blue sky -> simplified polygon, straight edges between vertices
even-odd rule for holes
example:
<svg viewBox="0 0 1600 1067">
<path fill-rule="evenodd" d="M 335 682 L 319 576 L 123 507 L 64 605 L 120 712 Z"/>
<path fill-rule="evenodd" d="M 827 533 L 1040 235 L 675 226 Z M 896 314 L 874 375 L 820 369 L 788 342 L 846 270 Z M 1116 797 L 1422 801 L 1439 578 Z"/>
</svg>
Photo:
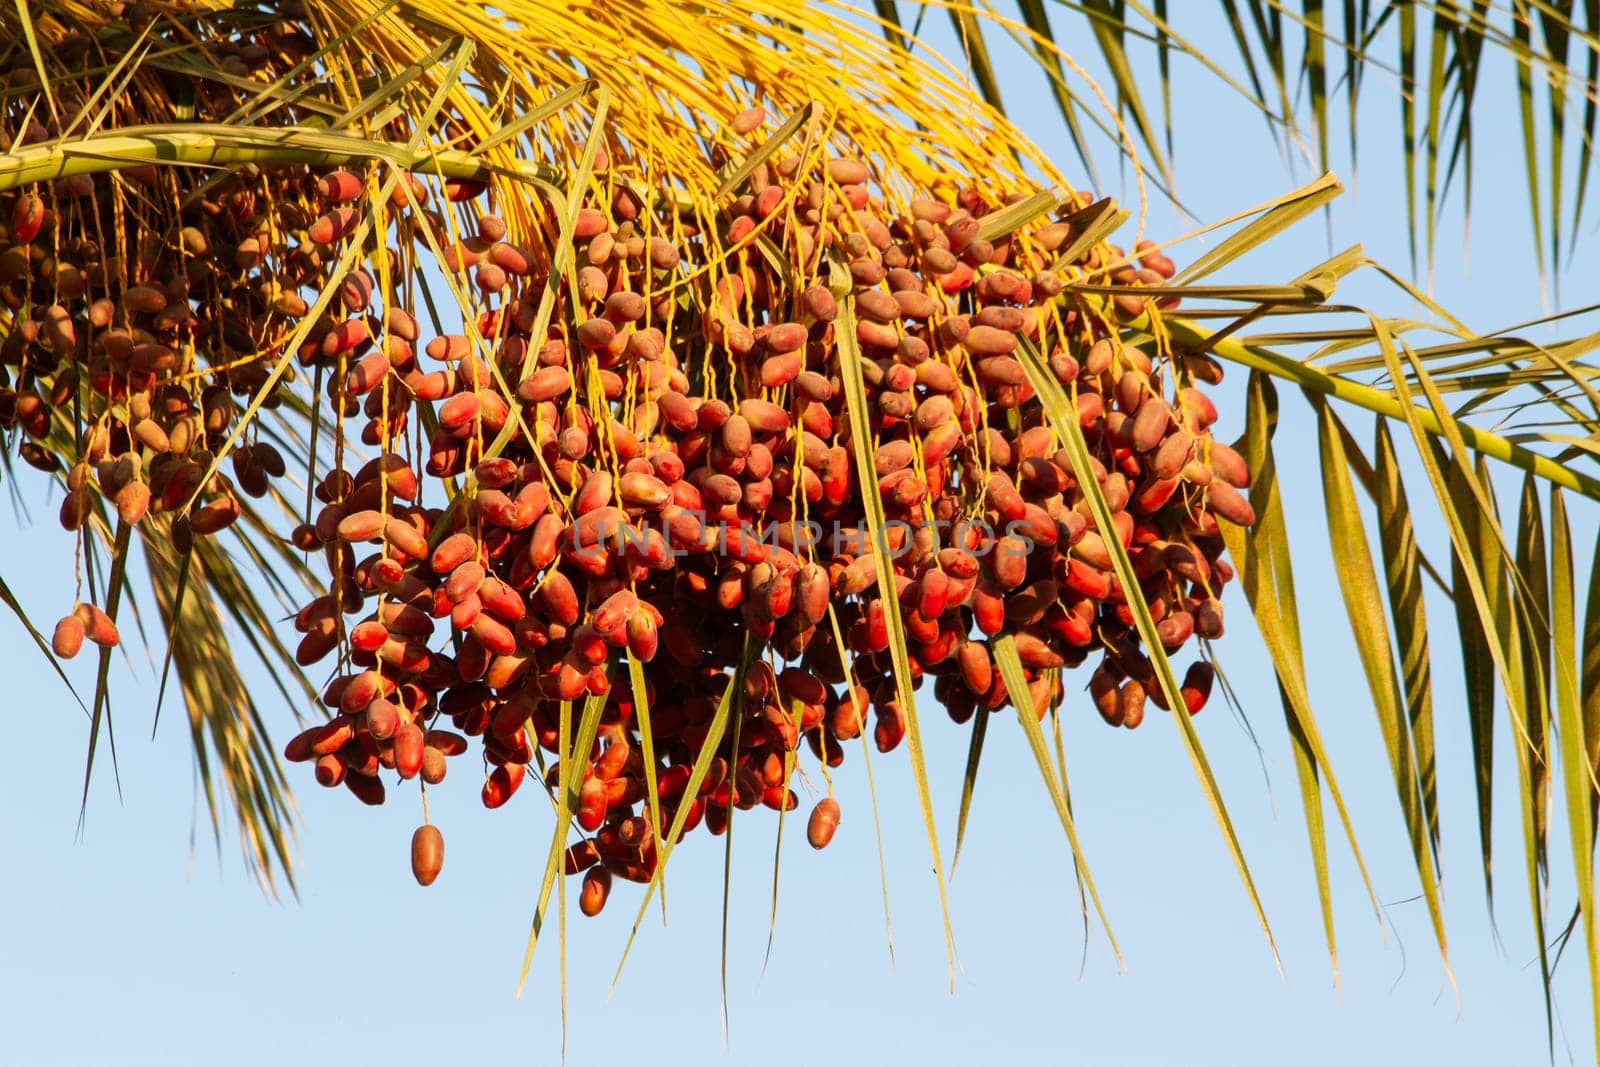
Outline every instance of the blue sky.
<svg viewBox="0 0 1600 1067">
<path fill-rule="evenodd" d="M 697 833 L 676 854 L 667 876 L 668 926 L 652 911 L 614 993 L 607 993 L 639 894 L 621 884 L 597 921 L 571 913 L 566 960 L 569 1063 L 986 1063 L 1025 1056 L 1047 1063 L 1533 1063 L 1543 1058 L 1544 1022 L 1522 873 L 1509 740 L 1501 721 L 1495 925 L 1484 903 L 1451 607 L 1430 588 L 1451 986 L 1434 945 L 1331 568 L 1308 408 L 1286 392 L 1279 460 L 1296 547 L 1313 701 L 1351 805 L 1386 924 L 1379 930 L 1347 849 L 1329 827 L 1342 988 L 1332 982 L 1290 756 L 1267 663 L 1242 598 L 1232 597 L 1223 657 L 1256 738 L 1219 701 L 1196 720 L 1259 885 L 1284 963 L 1280 977 L 1173 729 L 1161 715 L 1135 733 L 1106 729 L 1082 699 L 1069 704 L 1064 728 L 1079 831 L 1129 969 L 1120 973 L 1103 932 L 1091 924 L 1086 944 L 1067 847 L 1013 718 L 994 720 L 950 905 L 962 967 L 950 992 L 934 883 L 904 753 L 874 759 L 892 911 L 893 959 L 887 945 L 871 814 L 859 752 L 835 776 L 844 817 L 832 847 L 814 854 L 794 825 L 784 841 L 776 928 L 766 964 L 775 819 L 736 820 L 728 917 L 729 1037 L 722 1043 L 719 995 L 723 841 Z M 302 896 L 282 903 L 260 897 L 227 839 L 218 858 L 197 794 L 183 718 L 170 706 L 150 739 L 156 670 L 139 652 L 119 675 L 120 800 L 103 761 L 81 838 L 75 834 L 87 723 L 8 615 L 0 615 L 0 671 L 12 688 L 7 769 L 0 786 L 7 822 L 0 890 L 0 1060 L 19 1064 L 361 1061 L 470 1062 L 513 1057 L 551 1063 L 561 1046 L 558 943 L 551 925 L 521 1000 L 513 996 L 551 820 L 534 794 L 487 813 L 464 763 L 429 796 L 448 846 L 444 873 L 428 891 L 411 882 L 406 847 L 421 812 L 410 793 L 370 810 L 298 773 Z M 1508 64 L 1492 62 L 1484 75 L 1472 256 L 1463 263 L 1459 204 L 1443 215 L 1434 292 L 1480 330 L 1540 314 Z M 1198 217 L 1216 219 L 1277 195 L 1312 176 L 1302 160 L 1289 169 L 1247 105 L 1181 58 L 1176 99 L 1178 191 Z M 1361 240 L 1373 256 L 1403 270 L 1407 254 L 1397 114 L 1386 74 L 1369 74 L 1360 174 L 1331 213 L 1336 249 Z M 30 496 L 31 517 L 0 515 L 7 581 L 38 620 L 70 607 L 71 545 L 54 524 L 55 503 Z M 1228 280 L 1281 283 L 1330 254 L 1324 222 L 1314 218 L 1231 267 Z M 925 701 L 929 759 L 946 858 L 952 845 L 967 736 Z M 1017 62 L 1002 64 L 1019 119 L 1076 175 L 1042 85 Z M 1570 957 L 1557 977 L 1558 1059 L 1590 1049 L 1581 958 Z M 1397 289 L 1358 277 L 1340 295 L 1396 315 L 1414 310 Z M 1564 834 L 1552 833 L 1553 922 L 1571 907 Z M 1237 373 L 1219 390 L 1223 438 L 1242 430 Z M 291 720 L 258 670 L 249 677 L 284 740 Z M 1591 234 L 1565 289 L 1575 301 L 1597 265 Z M 1578 503 L 1573 516 L 1583 578 L 1596 510 Z M 1148 231 L 1160 237 L 1189 227 L 1155 200 Z M 1223 28 L 1193 15 L 1196 40 L 1227 50 Z M 1419 519 L 1423 547 L 1443 553 L 1439 524 Z M 1425 480 L 1412 478 L 1413 506 L 1425 512 Z M 79 685 L 93 685 L 87 660 L 71 666 Z M 1351 414 L 1357 437 L 1370 441 L 1370 422 Z"/>
</svg>

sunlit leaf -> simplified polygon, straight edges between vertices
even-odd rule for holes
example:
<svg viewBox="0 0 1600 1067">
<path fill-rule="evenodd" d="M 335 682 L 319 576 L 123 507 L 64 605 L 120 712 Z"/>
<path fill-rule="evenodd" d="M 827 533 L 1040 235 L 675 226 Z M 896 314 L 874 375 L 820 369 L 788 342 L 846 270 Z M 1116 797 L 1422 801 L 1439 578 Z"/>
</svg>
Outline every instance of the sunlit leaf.
<svg viewBox="0 0 1600 1067">
<path fill-rule="evenodd" d="M 1334 555 L 1334 564 L 1357 648 L 1384 739 L 1416 866 L 1438 945 L 1448 968 L 1448 956 L 1431 835 L 1399 678 L 1395 668 L 1388 624 L 1368 540 L 1351 481 L 1337 421 L 1326 402 L 1316 397 L 1324 495 L 1331 544 L 1342 546 Z"/>
</svg>

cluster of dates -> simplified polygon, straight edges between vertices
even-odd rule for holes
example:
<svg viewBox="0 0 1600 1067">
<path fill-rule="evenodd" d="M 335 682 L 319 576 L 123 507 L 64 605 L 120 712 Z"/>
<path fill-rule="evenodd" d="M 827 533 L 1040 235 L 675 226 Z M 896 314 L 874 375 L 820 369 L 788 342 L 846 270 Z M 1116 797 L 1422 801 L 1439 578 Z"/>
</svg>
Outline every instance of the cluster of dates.
<svg viewBox="0 0 1600 1067">
<path fill-rule="evenodd" d="M 472 208 L 484 186 L 450 181 L 443 211 L 416 177 L 402 175 L 376 215 L 383 172 L 242 169 L 190 196 L 169 170 L 67 178 L 0 197 L 0 429 L 25 462 L 65 476 L 61 524 L 74 531 L 107 508 L 129 526 L 156 521 L 180 549 L 231 526 L 291 468 L 310 466 L 236 420 L 251 397 L 270 410 L 310 379 L 338 431 L 330 468 L 306 471 L 317 504 L 290 539 L 326 565 L 327 586 L 295 616 L 300 664 L 335 663 L 322 697 L 334 716 L 291 739 L 284 755 L 371 804 L 385 799 L 385 773 L 440 784 L 451 758 L 473 751 L 486 763 L 482 803 L 502 806 L 534 775 L 553 791 L 585 707 L 599 708 L 592 747 L 566 757 L 582 839 L 567 850 L 567 873 L 584 873 L 583 911 L 598 912 L 614 877 L 648 882 L 668 827 L 724 829 L 734 809 L 797 807 L 793 779 L 802 742 L 827 767 L 864 733 L 887 753 L 907 732 L 890 644 L 903 641 L 911 675 L 957 723 L 1012 702 L 987 639 L 1013 636 L 1035 715 L 1068 698 L 1062 671 L 1089 664 L 1088 698 L 1108 722 L 1134 728 L 1163 697 L 1112 564 L 1111 536 L 1128 552 L 1167 654 L 1222 633 L 1221 588 L 1231 577 L 1216 522 L 1251 523 L 1244 460 L 1210 433 L 1218 413 L 1199 387 L 1221 376 L 1210 358 L 1123 345 L 1118 318 L 1143 313 L 1173 264 L 1153 248 L 1118 268 L 1119 249 L 1082 243 L 1085 200 L 992 234 L 994 213 L 1027 197 L 971 189 L 890 209 L 860 160 L 782 155 L 760 165 L 714 217 L 687 216 L 606 168 L 597 179 L 608 191 L 519 245 L 504 218 Z M 434 250 L 473 310 L 458 330 L 423 338 L 407 264 Z M 1113 529 L 1097 530 L 1059 427 L 1046 421 L 1029 361 L 1069 396 Z M 81 603 L 56 626 L 56 652 L 117 640 L 105 611 Z M 1102 265 L 1125 291 L 1101 307 L 1065 291 L 1071 279 Z M 425 885 L 439 873 L 443 837 L 426 825 L 413 843 L 413 870 Z M 1203 657 L 1189 666 L 1181 692 L 1191 714 L 1207 701 L 1213 674 Z M 148 199 L 172 198 L 173 216 L 126 225 L 134 186 Z M 822 848 L 840 820 L 831 794 L 814 807 L 808 837 Z M 358 267 L 333 275 L 351 241 L 364 243 Z M 722 738 L 701 780 L 691 781 L 710 735 Z M 314 318 L 310 298 L 332 283 L 335 293 Z M 350 461 L 358 440 L 377 458 Z"/>
<path fill-rule="evenodd" d="M 584 911 L 603 905 L 612 876 L 649 881 L 660 837 L 675 820 L 720 832 L 735 808 L 798 806 L 791 779 L 802 740 L 828 766 L 864 731 L 887 753 L 905 737 L 906 713 L 892 679 L 890 642 L 904 639 L 915 685 L 932 675 L 934 696 L 956 722 L 1010 702 L 985 638 L 1013 634 L 1037 715 L 1062 697 L 1061 670 L 1093 661 L 1089 697 L 1109 723 L 1138 726 L 1148 701 L 1166 704 L 1058 432 L 1047 423 L 1017 349 L 1032 345 L 1073 400 L 1099 483 L 1168 653 L 1222 633 L 1221 588 L 1230 577 L 1216 521 L 1252 522 L 1242 458 L 1209 433 L 1218 413 L 1197 386 L 1219 372 L 1204 356 L 1154 363 L 1060 300 L 1065 266 L 1051 261 L 1078 233 L 1069 216 L 984 240 L 979 219 L 1002 203 L 916 201 L 907 217 L 888 217 L 859 161 L 835 158 L 808 169 L 792 157 L 761 168 L 709 233 L 648 216 L 630 187 L 580 211 L 572 228 L 575 267 L 542 317 L 547 278 L 537 255 L 506 240 L 507 224 L 488 213 L 442 259 L 482 301 L 472 328 L 426 340 L 405 309 L 361 310 L 321 325 L 300 355 L 330 368 L 334 405 L 368 417 L 362 436 L 385 451 L 353 475 L 336 470 L 317 487 L 322 510 L 294 537 L 324 552 L 333 581 L 299 616 L 302 663 L 340 652 L 343 668 L 325 692 L 338 717 L 292 741 L 288 757 L 316 761 L 318 780 L 378 801 L 384 767 L 435 784 L 474 737 L 489 768 L 481 799 L 490 808 L 506 803 L 538 763 L 550 790 L 560 778 L 562 716 L 572 737 L 586 700 L 603 697 L 593 748 L 577 755 L 577 825 L 587 836 L 567 851 L 567 872 L 585 872 Z M 858 463 L 840 362 L 856 359 L 865 384 L 868 468 Z M 735 677 L 724 743 L 691 796 L 690 774 Z M 1207 701 L 1212 669 L 1201 658 L 1185 674 L 1182 693 L 1191 713 Z M 812 814 L 811 843 L 826 845 L 840 814 L 831 796 Z M 1124 283 L 1163 281 L 1172 264 L 1151 251 Z M 343 232 L 357 216 L 331 201 L 310 232 Z M 448 507 L 423 501 L 428 478 L 453 485 Z M 882 500 L 884 523 L 868 524 L 867 493 Z M 352 175 L 329 175 L 324 188 L 362 189 Z M 686 310 L 678 297 L 695 284 L 706 297 Z M 895 598 L 903 636 L 892 633 L 886 596 Z"/>
<path fill-rule="evenodd" d="M 32 467 L 65 480 L 58 520 L 67 531 L 82 532 L 96 514 L 187 550 L 194 537 L 214 534 L 237 523 L 288 469 L 284 454 L 253 428 L 232 449 L 222 470 L 214 462 L 250 399 L 261 395 L 264 408 L 277 408 L 296 379 L 290 373 L 268 390 L 271 345 L 309 311 L 303 293 L 320 287 L 328 266 L 311 246 L 299 247 L 290 235 L 305 227 L 318 178 L 301 169 L 267 172 L 251 167 L 205 182 L 182 170 L 140 163 L 102 174 L 79 173 L 0 194 L 0 428 L 7 450 Z M 68 31 L 50 50 L 52 107 L 37 109 L 39 70 L 32 56 L 0 59 L 0 83 L 9 89 L 0 112 L 0 148 L 20 151 L 85 128 L 86 120 L 116 124 L 135 103 L 105 99 L 98 77 L 128 43 L 118 35 Z M 212 43 L 221 68 L 238 76 L 281 70 L 316 50 L 310 35 L 289 23 L 272 23 Z M 102 607 L 81 601 L 56 624 L 52 642 L 58 656 L 74 657 L 87 639 L 107 647 L 119 643 L 118 626 Z M 221 116 L 240 104 L 235 89 L 195 77 L 185 93 L 198 116 Z M 125 28 L 137 35 L 152 15 L 129 8 Z"/>
</svg>

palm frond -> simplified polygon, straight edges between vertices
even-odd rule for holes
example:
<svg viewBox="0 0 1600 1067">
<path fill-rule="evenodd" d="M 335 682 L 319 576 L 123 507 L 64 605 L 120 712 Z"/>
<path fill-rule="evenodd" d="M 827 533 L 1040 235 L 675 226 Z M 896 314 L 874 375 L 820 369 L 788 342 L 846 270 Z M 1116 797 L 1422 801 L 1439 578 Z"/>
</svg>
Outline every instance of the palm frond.
<svg viewBox="0 0 1600 1067">
<path fill-rule="evenodd" d="M 1162 139 L 1150 118 L 1154 91 L 1135 77 L 1136 51 L 1155 45 L 1160 100 L 1171 96 L 1171 57 L 1181 57 L 1197 67 L 1188 77 L 1208 77 L 1263 116 L 1266 135 L 1287 145 L 1303 137 L 1313 146 L 1308 154 L 1320 169 L 1330 169 L 1329 145 L 1338 124 L 1345 125 L 1352 170 L 1360 140 L 1357 101 L 1368 72 L 1377 69 L 1399 115 L 1413 275 L 1432 270 L 1438 217 L 1457 174 L 1462 178 L 1461 207 L 1470 212 L 1475 169 L 1474 122 L 1484 104 L 1479 75 L 1497 54 L 1514 64 L 1529 216 L 1542 278 L 1557 279 L 1589 223 L 1584 219 L 1600 105 L 1600 8 L 1592 3 L 1472 0 L 1468 3 L 1397 0 L 1374 11 L 1368 1 L 1344 0 L 1336 27 L 1323 0 L 1191 3 L 1170 12 L 1161 4 L 1055 1 L 1048 13 L 1037 3 L 1019 0 L 1017 8 L 1031 34 L 1019 49 L 1050 78 L 1066 134 L 1091 176 L 1126 152 L 1115 136 L 1099 138 L 1074 115 L 1077 86 L 1063 74 L 1061 41 L 1090 40 L 1116 92 L 1116 107 L 1138 135 L 1144 164 L 1157 189 L 1169 189 L 1178 174 Z M 937 3 L 959 21 L 963 40 L 982 40 L 982 24 L 1005 26 L 1011 17 L 1005 5 L 978 2 L 969 16 L 964 5 Z M 1185 29 L 1220 19 L 1228 26 L 1238 51 L 1231 61 L 1196 44 Z M 981 87 L 994 58 L 970 52 L 965 56 Z M 1342 85 L 1346 98 L 1345 115 L 1335 121 L 1332 104 Z M 1340 77 L 1330 78 L 1329 55 L 1342 59 Z M 998 88 L 985 88 L 985 99 L 1000 105 Z M 1079 15 L 1073 30 L 1061 24 Z"/>
</svg>

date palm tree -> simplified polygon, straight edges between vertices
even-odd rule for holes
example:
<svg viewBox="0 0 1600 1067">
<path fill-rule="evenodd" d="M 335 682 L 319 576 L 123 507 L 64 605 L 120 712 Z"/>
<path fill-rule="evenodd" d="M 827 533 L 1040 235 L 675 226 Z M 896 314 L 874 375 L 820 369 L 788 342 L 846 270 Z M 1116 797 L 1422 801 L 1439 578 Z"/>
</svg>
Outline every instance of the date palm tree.
<svg viewBox="0 0 1600 1067">
<path fill-rule="evenodd" d="M 1182 384 L 1244 373 L 1248 499 L 1213 498 L 1210 527 L 1269 651 L 1276 678 L 1232 678 L 1236 688 L 1277 687 L 1288 728 L 1330 957 L 1335 957 L 1327 813 L 1367 882 L 1358 833 L 1317 723 L 1274 447 L 1281 392 L 1303 394 L 1315 423 L 1333 564 L 1438 947 L 1443 952 L 1430 644 L 1455 643 L 1465 671 L 1482 870 L 1489 886 L 1496 708 L 1511 721 L 1529 901 L 1547 990 L 1554 944 L 1580 938 L 1600 1021 L 1600 939 L 1592 874 L 1600 768 L 1600 582 L 1581 593 L 1569 513 L 1600 499 L 1593 334 L 1557 318 L 1569 340 L 1537 343 L 1532 324 L 1474 333 L 1417 287 L 1437 252 L 1436 221 L 1455 181 L 1470 188 L 1481 101 L 1512 89 L 1479 79 L 1490 52 L 1513 58 L 1530 222 L 1552 278 L 1580 247 L 1600 91 L 1600 10 L 1551 0 L 1343 3 L 1336 21 L 1318 0 L 1186 5 L 1182 18 L 1225 24 L 1237 53 L 1206 53 L 1163 0 L 800 6 L 756 0 L 578 6 L 523 0 L 485 7 L 358 0 L 248 4 L 43 0 L 0 11 L 0 192 L 10 206 L 0 263 L 0 416 L 6 477 L 31 495 L 62 487 L 62 523 L 79 542 L 78 602 L 54 633 L 0 581 L 0 595 L 89 718 L 84 794 L 113 724 L 107 678 L 118 628 L 133 620 L 161 663 L 156 715 L 175 681 L 215 831 L 233 825 L 264 889 L 293 888 L 291 788 L 280 751 L 302 759 L 325 744 L 323 675 L 309 673 L 307 599 L 376 596 L 371 570 L 321 578 L 313 548 L 369 539 L 318 530 L 318 504 L 342 497 L 328 473 L 378 452 L 419 462 L 449 414 L 422 402 L 410 430 L 384 413 L 392 395 L 438 400 L 402 373 L 391 340 L 418 342 L 416 317 L 478 352 L 524 309 L 537 337 L 577 336 L 610 242 L 636 239 L 667 289 L 645 295 L 704 361 L 683 366 L 688 391 L 784 389 L 789 377 L 736 378 L 737 331 L 721 318 L 733 262 L 753 263 L 772 304 L 828 289 L 838 382 L 837 450 L 866 471 L 884 373 L 854 341 L 871 312 L 846 268 L 852 245 L 797 235 L 827 233 L 828 201 L 766 195 L 823 159 L 821 185 L 867 189 L 911 242 L 956 206 L 988 249 L 1046 248 L 1052 313 L 1114 349 L 1148 352 Z M 1158 245 L 1114 246 L 1134 212 L 1078 191 L 1115 161 L 1152 197 L 1174 189 L 1170 106 L 1177 56 L 1261 112 L 1264 135 L 1298 145 L 1326 172 L 1336 130 L 1347 125 L 1353 157 L 1359 94 L 1389 94 L 1400 113 L 1413 261 L 1390 272 L 1353 247 L 1284 280 L 1222 285 L 1210 277 L 1341 195 L 1331 173 L 1241 215 L 1198 227 L 1221 238 L 1179 272 Z M 1073 375 L 1093 358 L 1066 327 L 1073 374 L 1025 339 L 1016 382 L 984 381 L 1034 406 L 1101 548 L 1127 641 L 1146 650 L 1140 701 L 1194 705 L 1164 650 L 1175 645 L 1118 526 Z M 567 827 L 589 793 L 566 769 L 603 736 L 643 745 L 648 786 L 638 826 L 658 858 L 640 879 L 652 888 L 691 811 L 659 804 L 645 656 L 636 644 L 608 658 L 638 733 L 612 734 L 605 692 L 573 691 L 554 714 L 548 793 L 556 824 L 529 957 L 562 867 L 583 866 Z M 982 645 L 1000 702 L 1042 713 L 1017 715 L 1094 908 L 1100 907 L 1065 785 L 1065 754 L 1040 725 L 1088 701 L 1061 662 L 1029 658 L 1026 627 L 1002 625 Z M 912 699 L 924 643 L 905 595 L 884 597 L 883 691 L 905 739 L 942 899 L 945 872 L 920 737 L 940 699 Z M 1010 120 L 995 57 L 1003 49 L 1038 65 L 1087 183 L 1075 183 Z M 741 726 L 729 703 L 760 666 L 750 636 L 682 767 L 693 797 Z M 1272 934 L 1199 734 L 1184 714 L 1171 718 L 1269 942 Z M 494 461 L 526 428 L 518 415 L 436 487 L 447 515 L 488 488 Z M 1340 303 L 1337 288 L 1354 272 L 1382 273 L 1422 319 Z M 1549 922 L 1548 837 L 1564 823 L 1573 871 L 1571 921 Z M 533 361 L 479 364 L 536 419 Z M 958 852 L 989 721 L 966 708 L 971 739 L 955 848 Z M 882 534 L 888 490 L 858 476 L 849 490 L 871 535 Z M 569 403 L 591 421 L 627 407 L 599 376 Z M 1449 543 L 1430 559 L 1413 534 L 1413 510 L 1443 524 Z M 62 664 L 85 638 L 99 642 L 93 688 Z M 495 807 L 522 780 L 493 755 L 485 803 Z M 1422 602 L 1429 583 L 1450 593 L 1457 617 L 1429 626 Z M 890 589 L 898 577 L 888 553 L 864 553 L 863 579 Z M 278 691 L 253 693 L 240 680 L 240 656 L 266 664 Z M 418 832 L 418 879 L 437 874 L 437 842 Z M 1514 512 L 1494 496 L 1513 469 L 1523 476 Z M 850 644 L 835 614 L 817 639 L 842 653 Z M 409 310 L 410 328 L 363 310 L 375 294 L 383 307 Z M 1160 78 L 1135 78 L 1138 48 L 1154 50 Z M 958 44 L 948 61 L 922 40 L 936 29 Z M 705 262 L 680 270 L 674 246 L 700 248 Z M 1390 26 L 1400 42 L 1393 60 L 1372 51 Z M 121 364 L 93 330 L 128 339 Z M 356 321 L 386 339 L 337 340 Z M 1104 86 L 1086 77 L 1074 53 L 1109 72 Z M 283 615 L 300 611 L 304 639 L 286 637 Z M 327 649 L 353 654 L 336 617 Z M 405 562 L 401 533 L 372 529 Z M 837 807 L 809 827 L 825 845 Z M 1100 710 L 1124 722 L 1119 694 Z"/>
</svg>

